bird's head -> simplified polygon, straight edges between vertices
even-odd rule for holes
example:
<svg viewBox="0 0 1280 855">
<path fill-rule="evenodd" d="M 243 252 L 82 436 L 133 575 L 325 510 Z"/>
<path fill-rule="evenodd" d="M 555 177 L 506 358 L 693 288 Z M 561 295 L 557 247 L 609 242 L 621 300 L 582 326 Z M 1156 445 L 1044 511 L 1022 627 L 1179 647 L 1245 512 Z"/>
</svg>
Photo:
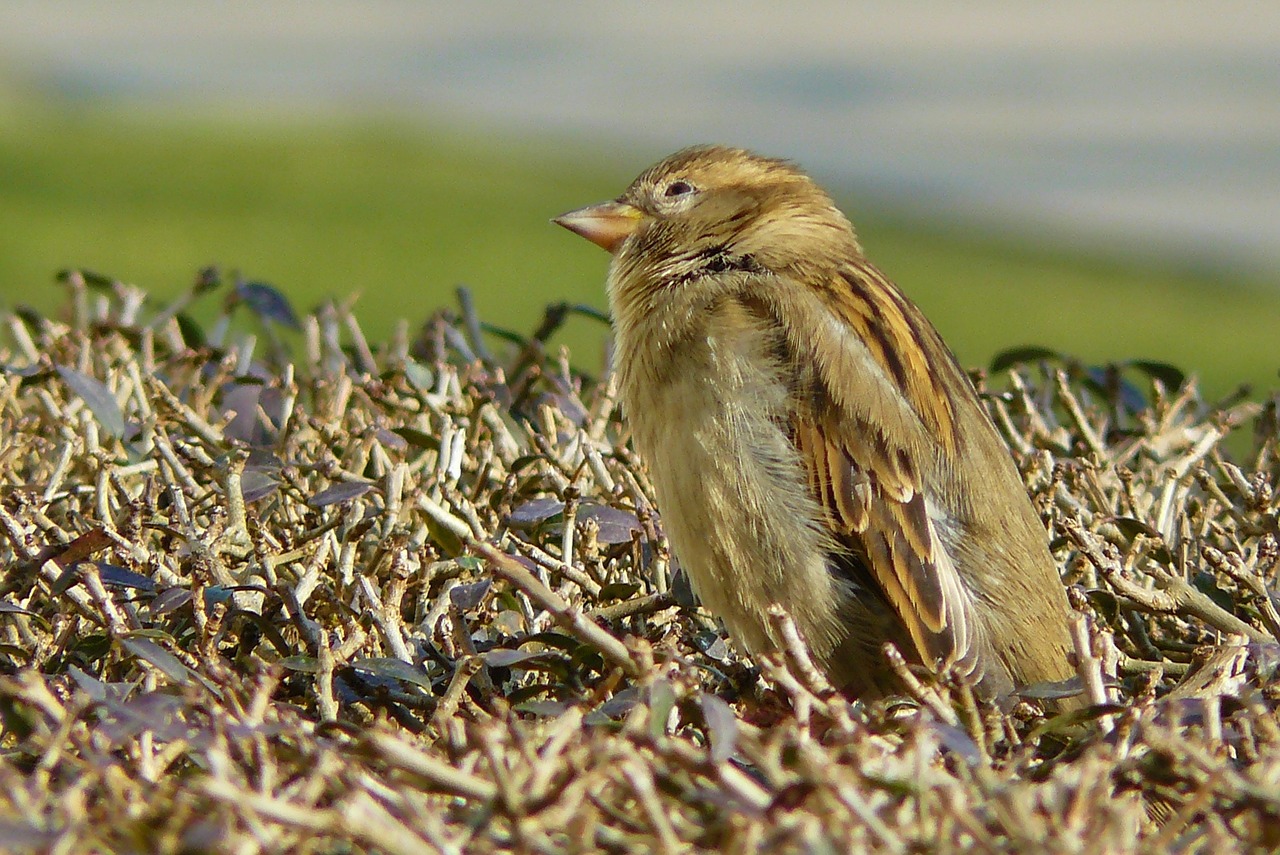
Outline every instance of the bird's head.
<svg viewBox="0 0 1280 855">
<path fill-rule="evenodd" d="M 742 149 L 714 146 L 696 146 L 679 151 L 646 170 L 616 199 L 566 213 L 553 221 L 609 251 L 615 258 L 615 266 L 640 268 L 651 279 L 662 281 L 690 281 L 701 275 L 731 269 L 752 269 L 776 272 L 804 264 L 806 258 L 860 255 L 852 227 L 825 192 L 810 178 L 788 161 L 763 157 Z"/>
</svg>

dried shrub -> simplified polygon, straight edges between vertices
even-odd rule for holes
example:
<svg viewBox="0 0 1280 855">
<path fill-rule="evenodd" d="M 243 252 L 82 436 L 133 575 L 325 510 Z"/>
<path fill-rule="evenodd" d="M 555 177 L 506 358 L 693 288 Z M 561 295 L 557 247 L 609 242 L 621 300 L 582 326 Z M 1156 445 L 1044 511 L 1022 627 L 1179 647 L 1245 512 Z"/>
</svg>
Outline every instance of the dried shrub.
<svg viewBox="0 0 1280 855">
<path fill-rule="evenodd" d="M 0 780 L 0 847 L 8 851 L 635 851 L 784 849 L 810 851 L 1243 851 L 1280 846 L 1280 736 L 1276 716 L 1278 517 L 1276 400 L 1208 406 L 1176 369 L 1142 362 L 1091 370 L 1043 350 L 1014 351 L 978 381 L 1025 474 L 1074 597 L 1079 681 L 1027 689 L 1027 701 L 1008 711 L 982 705 L 965 684 L 902 672 L 903 700 L 851 706 L 815 673 L 798 642 L 778 657 L 747 661 L 693 603 L 670 555 L 643 468 L 625 446 L 611 385 L 579 374 L 543 344 L 572 307 L 556 306 L 532 338 L 487 329 L 468 307 L 373 348 L 346 307 L 329 305 L 300 319 L 281 295 L 262 283 L 223 284 L 207 270 L 177 303 L 154 307 L 137 288 L 72 270 L 67 320 L 8 314 L 0 360 Z M 1046 719 L 1036 700 L 1083 690 L 1094 704 L 1084 713 Z M 190 303 L 224 287 L 229 295 L 208 333 L 185 315 Z M 1222 441 L 1250 428 L 1234 459 Z"/>
</svg>

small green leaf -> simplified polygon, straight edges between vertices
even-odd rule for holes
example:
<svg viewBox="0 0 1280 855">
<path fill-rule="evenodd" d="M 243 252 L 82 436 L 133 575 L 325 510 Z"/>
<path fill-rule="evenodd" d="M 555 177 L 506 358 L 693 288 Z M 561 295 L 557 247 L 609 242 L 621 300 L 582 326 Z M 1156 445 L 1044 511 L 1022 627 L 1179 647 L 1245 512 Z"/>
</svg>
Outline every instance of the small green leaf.
<svg viewBox="0 0 1280 855">
<path fill-rule="evenodd" d="M 403 369 L 406 378 L 418 391 L 428 392 L 435 387 L 435 376 L 429 368 L 415 361 L 409 360 L 404 363 Z"/>
<path fill-rule="evenodd" d="M 186 313 L 178 313 L 175 318 L 184 344 L 189 348 L 195 350 L 203 348 L 207 342 L 203 329 L 199 323 Z"/>
<path fill-rule="evenodd" d="M 57 280 L 65 284 L 69 282 L 73 276 L 78 275 L 87 286 L 100 290 L 114 290 L 116 280 L 106 275 L 85 269 L 62 269 L 56 275 Z"/>
</svg>

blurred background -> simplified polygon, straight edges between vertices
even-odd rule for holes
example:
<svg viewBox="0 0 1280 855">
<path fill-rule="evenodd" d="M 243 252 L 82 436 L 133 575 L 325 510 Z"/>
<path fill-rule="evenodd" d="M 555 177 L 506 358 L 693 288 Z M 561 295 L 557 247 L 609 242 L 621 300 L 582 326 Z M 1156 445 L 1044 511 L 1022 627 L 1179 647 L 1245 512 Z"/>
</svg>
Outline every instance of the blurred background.
<svg viewBox="0 0 1280 855">
<path fill-rule="evenodd" d="M 570 2 L 226 2 L 7 0 L 0 8 L 0 303 L 56 312 L 66 298 L 52 275 L 65 266 L 91 268 L 163 295 L 180 292 L 207 263 L 278 287 L 301 309 L 358 294 L 357 311 L 371 337 L 386 335 L 398 317 L 420 322 L 465 284 L 473 290 L 481 318 L 529 332 L 548 301 L 569 300 L 604 308 L 605 254 L 547 223 L 556 213 L 618 194 L 638 171 L 672 150 L 694 142 L 727 142 L 798 160 L 831 190 L 858 227 L 869 256 L 923 306 L 967 365 L 981 365 L 1002 348 L 1035 344 L 1093 360 L 1160 359 L 1201 375 L 1210 394 L 1225 395 L 1243 382 L 1274 389 L 1280 354 L 1280 6 L 1224 0 L 1210 5 L 1157 2 L 880 2 L 591 4 Z M 560 335 L 583 364 L 598 364 L 605 329 L 580 319 Z"/>
</svg>

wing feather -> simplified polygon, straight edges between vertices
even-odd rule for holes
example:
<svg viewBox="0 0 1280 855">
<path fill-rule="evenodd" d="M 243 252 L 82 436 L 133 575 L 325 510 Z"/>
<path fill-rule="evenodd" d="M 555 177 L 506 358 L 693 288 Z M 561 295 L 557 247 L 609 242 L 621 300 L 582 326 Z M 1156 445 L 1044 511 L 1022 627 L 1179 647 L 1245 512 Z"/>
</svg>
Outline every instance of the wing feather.
<svg viewBox="0 0 1280 855">
<path fill-rule="evenodd" d="M 974 606 L 941 531 L 949 522 L 922 488 L 921 456 L 940 446 L 953 449 L 959 441 L 952 401 L 921 349 L 935 332 L 890 284 L 870 268 L 841 272 L 831 289 L 850 288 L 833 305 L 846 307 L 845 320 L 857 334 L 843 337 L 841 353 L 814 354 L 818 370 L 809 377 L 803 393 L 804 404 L 793 409 L 791 430 L 817 500 L 823 510 L 837 547 L 860 561 L 906 627 L 921 660 L 929 665 L 954 665 L 972 673 L 979 662 Z M 907 403 L 915 434 L 890 440 L 865 406 L 867 394 L 892 386 Z M 824 376 L 823 365 L 856 366 L 877 376 L 859 394 L 837 386 L 845 370 Z"/>
</svg>

